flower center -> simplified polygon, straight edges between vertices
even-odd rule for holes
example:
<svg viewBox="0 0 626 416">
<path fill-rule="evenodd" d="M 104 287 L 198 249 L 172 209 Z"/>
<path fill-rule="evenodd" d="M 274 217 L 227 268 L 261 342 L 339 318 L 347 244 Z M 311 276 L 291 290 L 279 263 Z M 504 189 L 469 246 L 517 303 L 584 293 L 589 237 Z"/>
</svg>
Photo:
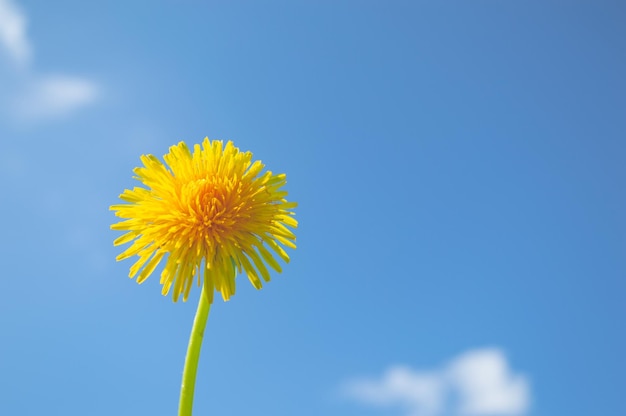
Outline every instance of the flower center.
<svg viewBox="0 0 626 416">
<path fill-rule="evenodd" d="M 195 230 L 196 242 L 211 240 L 217 242 L 232 235 L 236 230 L 242 219 L 238 214 L 241 208 L 237 203 L 239 183 L 227 178 L 214 178 L 200 179 L 190 182 L 184 186 L 181 195 L 181 206 L 188 214 L 189 221 L 188 226 Z"/>
</svg>

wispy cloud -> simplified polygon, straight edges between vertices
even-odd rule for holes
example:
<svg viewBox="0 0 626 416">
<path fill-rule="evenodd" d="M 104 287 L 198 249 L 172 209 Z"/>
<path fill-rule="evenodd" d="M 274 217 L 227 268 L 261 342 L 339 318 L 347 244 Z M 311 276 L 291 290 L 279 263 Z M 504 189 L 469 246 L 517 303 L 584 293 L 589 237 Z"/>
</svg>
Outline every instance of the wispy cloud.
<svg viewBox="0 0 626 416">
<path fill-rule="evenodd" d="M 398 366 L 388 369 L 381 378 L 363 378 L 350 380 L 343 385 L 342 391 L 346 397 L 371 406 L 403 409 L 405 416 L 438 416 L 442 415 L 467 416 L 524 416 L 530 406 L 530 393 L 529 382 L 523 375 L 515 374 L 511 371 L 504 353 L 498 348 L 489 348 L 469 351 L 454 359 L 437 371 L 415 371 L 405 366 Z"/>
<path fill-rule="evenodd" d="M 14 109 L 17 116 L 28 120 L 37 119 L 46 119 L 67 116 L 78 108 L 94 102 L 98 96 L 98 88 L 96 84 L 90 81 L 80 78 L 64 76 L 48 76 L 31 82 L 25 91 L 16 98 Z"/>
<path fill-rule="evenodd" d="M 8 58 L 14 65 L 18 78 L 4 103 L 10 110 L 11 116 L 21 120 L 29 121 L 54 119 L 67 116 L 84 106 L 94 103 L 100 97 L 100 89 L 96 83 L 83 77 L 76 77 L 63 74 L 55 75 L 33 73 L 31 66 L 32 56 L 32 48 L 26 33 L 27 18 L 12 0 L 0 0 L 0 45 L 5 51 Z"/>
<path fill-rule="evenodd" d="M 26 36 L 26 19 L 17 6 L 10 0 L 0 0 L 0 42 L 12 60 L 16 63 L 23 66 L 27 65 L 30 61 L 32 50 L 31 46 Z"/>
</svg>

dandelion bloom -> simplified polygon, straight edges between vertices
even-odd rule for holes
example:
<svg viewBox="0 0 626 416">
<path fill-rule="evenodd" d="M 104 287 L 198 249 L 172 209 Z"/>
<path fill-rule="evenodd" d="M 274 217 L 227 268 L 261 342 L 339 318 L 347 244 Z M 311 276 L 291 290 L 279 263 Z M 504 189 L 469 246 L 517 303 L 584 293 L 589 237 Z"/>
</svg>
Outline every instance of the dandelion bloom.
<svg viewBox="0 0 626 416">
<path fill-rule="evenodd" d="M 271 280 L 267 265 L 277 271 L 281 271 L 276 255 L 286 262 L 290 259 L 282 246 L 295 248 L 295 236 L 289 228 L 297 228 L 293 210 L 297 204 L 286 200 L 287 192 L 282 189 L 286 182 L 286 174 L 261 173 L 265 166 L 259 161 L 253 161 L 251 152 L 242 152 L 230 142 L 214 141 L 205 138 L 201 146 L 196 143 L 192 153 L 184 142 L 171 147 L 164 157 L 165 165 L 153 155 L 141 155 L 143 166 L 134 169 L 136 177 L 147 188 L 137 187 L 123 192 L 119 198 L 128 203 L 110 206 L 116 215 L 125 220 L 110 226 L 114 230 L 127 231 L 113 242 L 115 246 L 134 241 L 116 260 L 120 261 L 136 255 L 138 259 L 130 269 L 129 277 L 136 277 L 138 283 L 145 281 L 161 261 L 166 261 L 161 274 L 162 294 L 167 295 L 173 288 L 173 300 L 177 301 L 181 294 L 186 302 L 195 277 L 199 286 L 203 280 L 210 302 L 216 289 L 226 301 L 235 293 L 235 275 L 244 271 L 255 288 L 260 289 L 263 281 Z"/>
</svg>

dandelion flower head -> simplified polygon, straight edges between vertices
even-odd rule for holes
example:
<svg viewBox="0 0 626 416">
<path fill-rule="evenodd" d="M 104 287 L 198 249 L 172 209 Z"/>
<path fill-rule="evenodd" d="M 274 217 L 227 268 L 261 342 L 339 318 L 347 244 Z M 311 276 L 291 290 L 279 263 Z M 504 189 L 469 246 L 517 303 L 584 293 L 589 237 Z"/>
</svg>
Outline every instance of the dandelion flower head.
<svg viewBox="0 0 626 416">
<path fill-rule="evenodd" d="M 271 280 L 267 265 L 278 272 L 282 272 L 276 256 L 289 263 L 289 257 L 283 247 L 295 248 L 295 236 L 291 229 L 298 227 L 293 210 L 297 204 L 286 200 L 287 192 L 282 189 L 286 182 L 286 175 L 263 171 L 264 165 L 259 161 L 253 161 L 251 152 L 242 152 L 230 142 L 214 141 L 205 138 L 201 146 L 196 144 L 192 152 L 183 141 L 172 147 L 164 157 L 165 164 L 153 155 L 141 155 L 143 166 L 134 169 L 137 179 L 146 186 L 125 190 L 119 198 L 127 203 L 110 206 L 116 215 L 124 220 L 111 226 L 112 230 L 127 231 L 114 241 L 114 246 L 133 242 L 116 260 L 138 256 L 137 260 L 130 268 L 129 276 L 141 283 L 149 277 L 163 259 L 165 263 L 161 274 L 162 294 L 166 295 L 172 290 L 173 300 L 177 301 L 181 294 L 187 299 L 194 281 L 205 286 L 210 302 L 216 290 L 226 301 L 235 293 L 235 276 L 243 270 L 254 287 L 260 289 L 263 281 Z"/>
</svg>

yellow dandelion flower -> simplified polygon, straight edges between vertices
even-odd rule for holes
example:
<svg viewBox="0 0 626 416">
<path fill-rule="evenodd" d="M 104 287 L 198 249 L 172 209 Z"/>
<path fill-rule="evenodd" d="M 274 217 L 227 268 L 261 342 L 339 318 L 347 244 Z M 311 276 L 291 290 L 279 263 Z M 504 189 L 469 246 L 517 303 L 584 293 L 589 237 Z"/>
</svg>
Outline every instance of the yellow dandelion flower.
<svg viewBox="0 0 626 416">
<path fill-rule="evenodd" d="M 129 276 L 141 283 L 149 277 L 163 259 L 165 264 L 161 273 L 162 294 L 167 295 L 173 288 L 173 300 L 177 301 L 182 293 L 185 302 L 196 277 L 199 286 L 203 282 L 211 303 L 214 291 L 219 291 L 225 301 L 235 293 L 235 275 L 244 271 L 255 288 L 260 289 L 263 281 L 271 280 L 267 265 L 278 272 L 282 272 L 276 256 L 289 263 L 289 257 L 283 247 L 295 248 L 295 234 L 289 229 L 298 227 L 293 210 L 298 204 L 286 201 L 287 192 L 282 189 L 286 182 L 286 175 L 262 172 L 264 165 L 259 161 L 253 161 L 251 152 L 242 152 L 229 141 L 224 147 L 222 141 L 211 141 L 206 137 L 201 146 L 196 143 L 192 153 L 183 141 L 172 147 L 164 157 L 165 165 L 153 155 L 141 155 L 143 166 L 134 169 L 136 176 L 147 188 L 137 187 L 123 192 L 119 198 L 128 203 L 110 206 L 116 215 L 125 220 L 110 226 L 114 230 L 127 231 L 113 242 L 116 246 L 133 241 L 131 245 L 115 259 L 120 261 L 136 255 L 139 259 L 131 266 Z"/>
</svg>

